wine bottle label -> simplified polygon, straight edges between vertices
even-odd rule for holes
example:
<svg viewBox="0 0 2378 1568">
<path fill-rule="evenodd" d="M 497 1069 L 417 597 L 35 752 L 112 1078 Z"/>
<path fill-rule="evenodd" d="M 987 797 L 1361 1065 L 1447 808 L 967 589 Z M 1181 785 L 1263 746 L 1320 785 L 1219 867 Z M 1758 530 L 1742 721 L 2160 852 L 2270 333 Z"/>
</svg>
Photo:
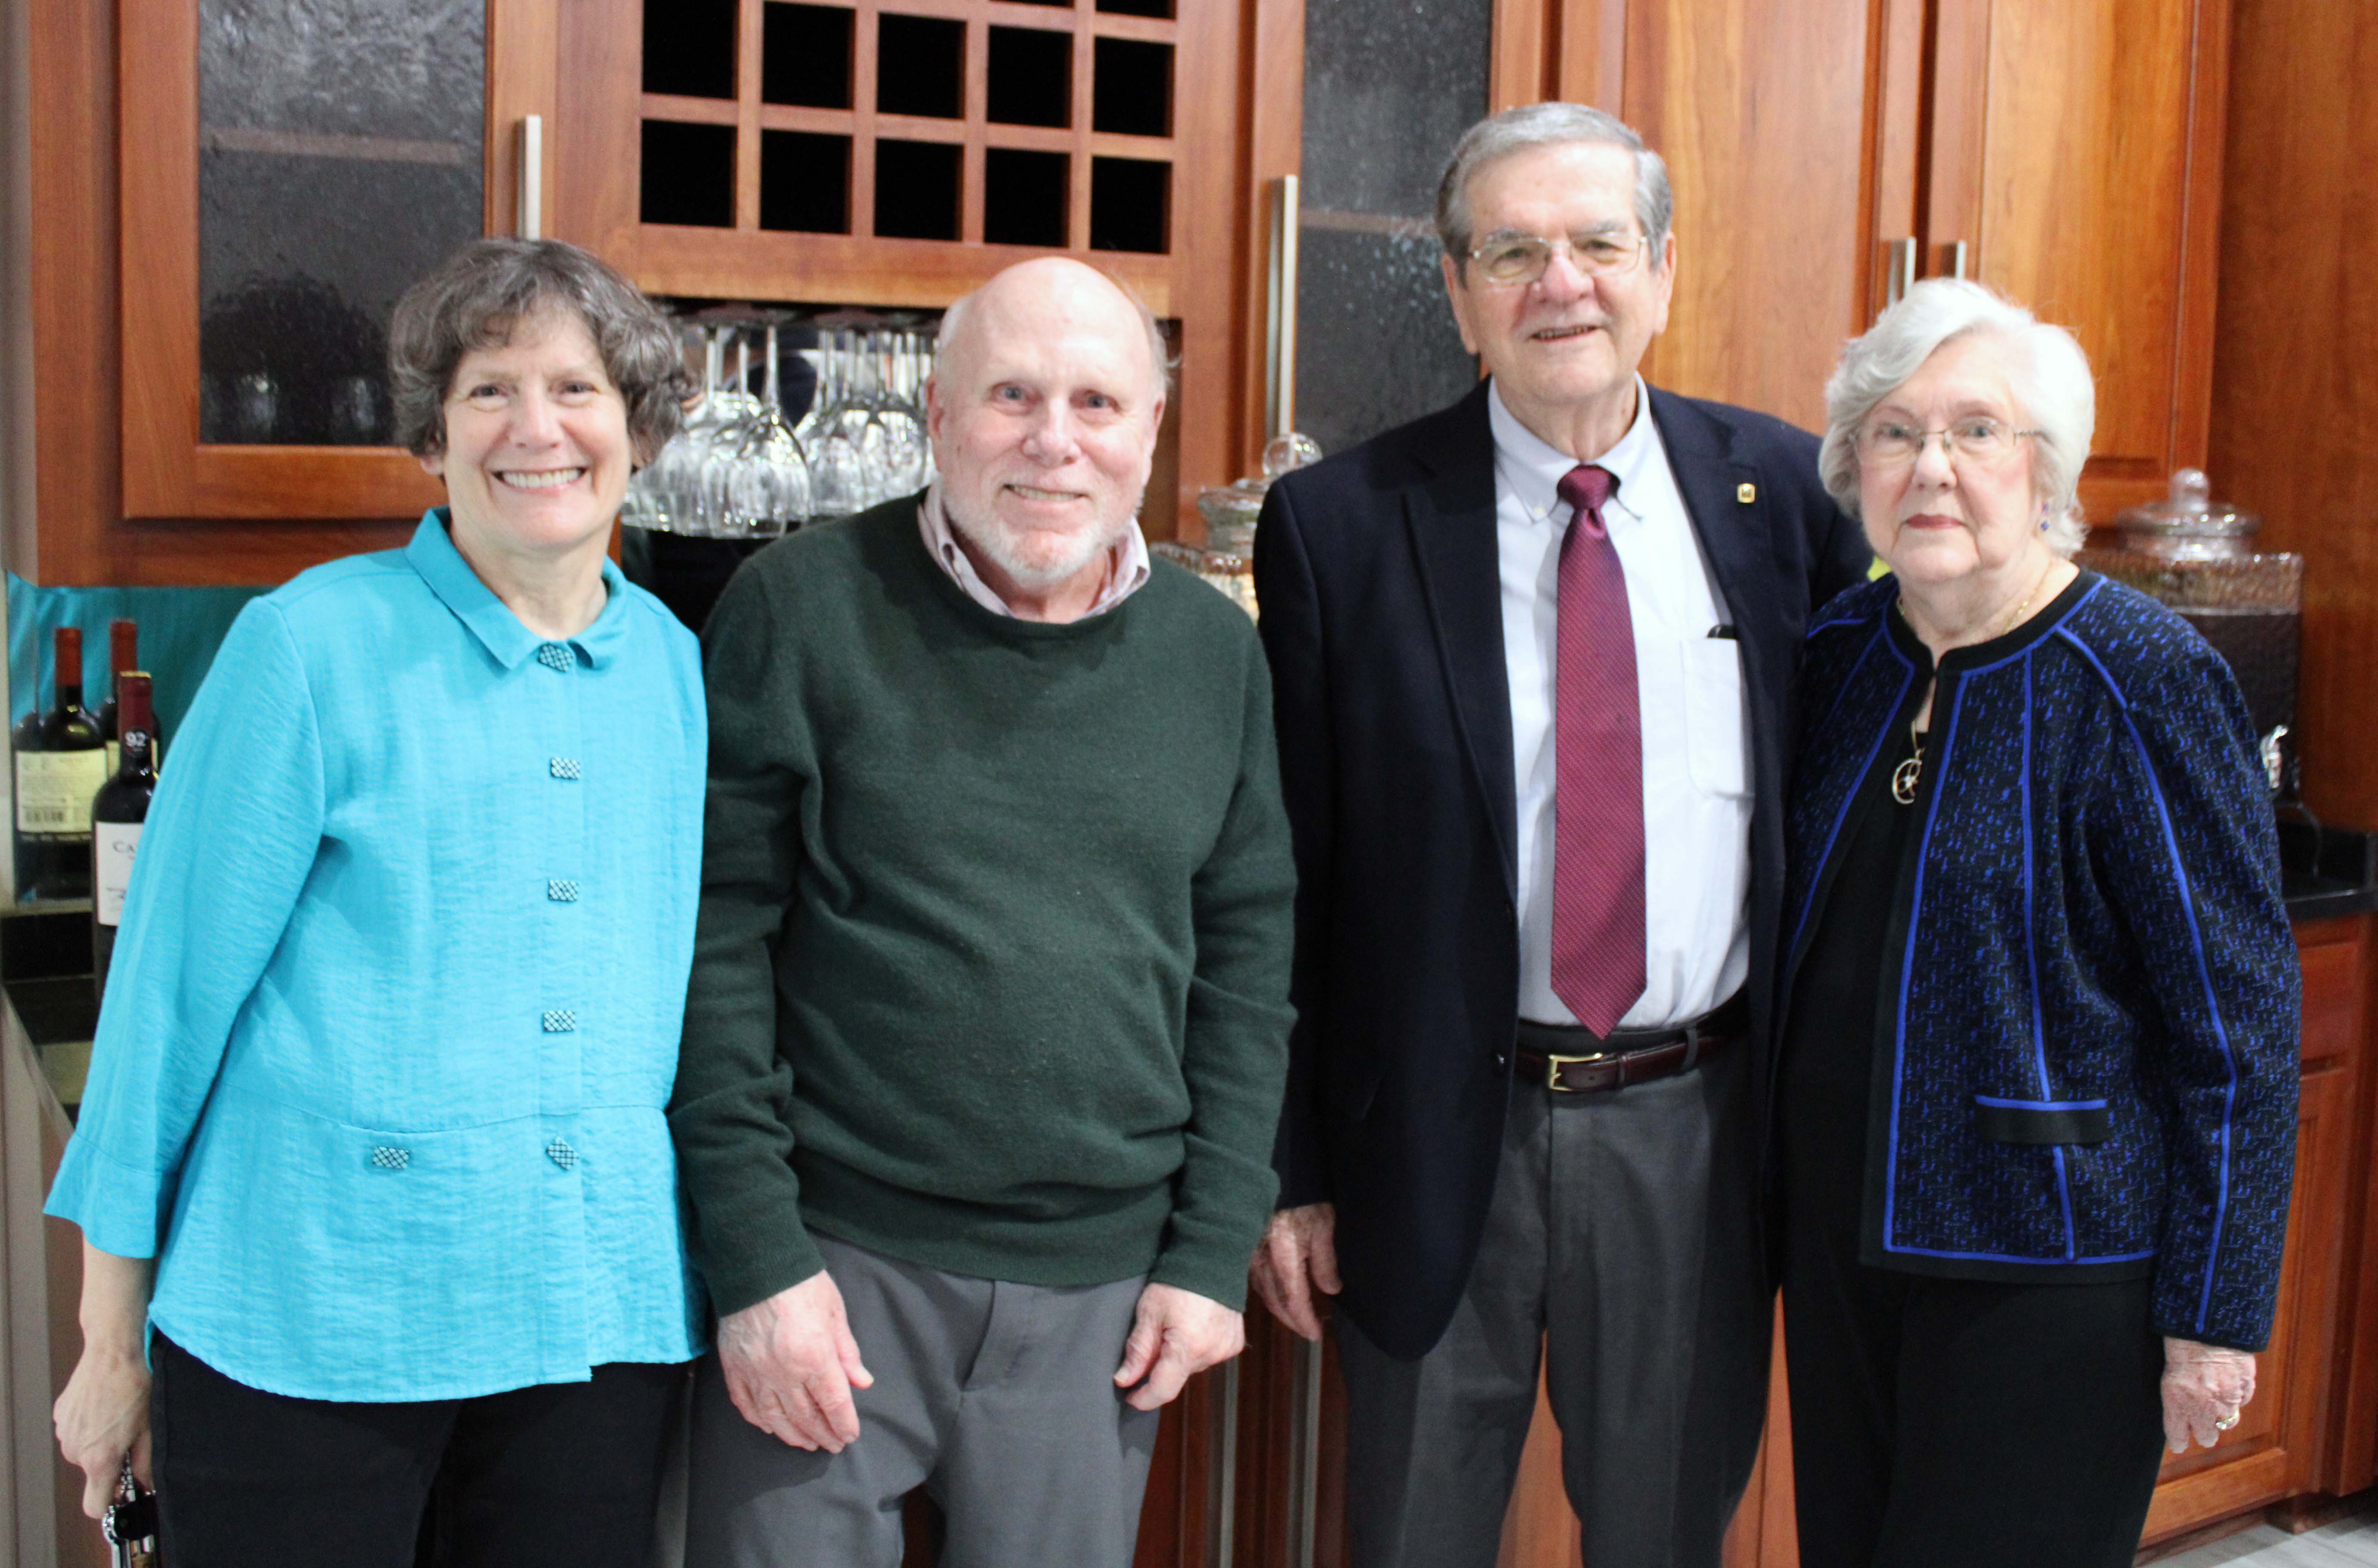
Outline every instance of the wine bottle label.
<svg viewBox="0 0 2378 1568">
<path fill-rule="evenodd" d="M 103 749 L 16 754 L 17 829 L 22 833 L 82 834 L 90 830 L 92 798 L 110 776 Z"/>
<path fill-rule="evenodd" d="M 95 919 L 103 926 L 120 926 L 134 858 L 144 823 L 102 822 L 94 823 L 93 852 L 93 889 Z"/>
<path fill-rule="evenodd" d="M 120 761 L 120 746 L 118 740 L 109 739 L 104 742 L 104 751 L 108 777 L 112 778 L 118 769 Z"/>
</svg>

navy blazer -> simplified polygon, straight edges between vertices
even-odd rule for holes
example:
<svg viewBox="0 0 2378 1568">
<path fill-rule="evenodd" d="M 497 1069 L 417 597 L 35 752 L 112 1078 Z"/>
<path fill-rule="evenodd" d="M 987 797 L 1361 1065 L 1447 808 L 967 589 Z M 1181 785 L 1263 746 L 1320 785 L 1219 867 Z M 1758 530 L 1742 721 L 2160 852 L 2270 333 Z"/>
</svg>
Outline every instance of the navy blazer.
<svg viewBox="0 0 2378 1568">
<path fill-rule="evenodd" d="M 2184 621 L 2144 594 L 2085 572 L 2028 624 L 1940 661 L 1917 796 L 1919 851 L 1895 889 L 1834 887 L 1835 855 L 1860 789 L 1918 710 L 1932 661 L 1896 613 L 1896 581 L 1877 581 L 1825 608 L 1810 634 L 1803 700 L 1808 722 L 1791 807 L 1790 981 L 1829 898 L 1889 898 L 1861 1229 L 1863 1262 L 1906 1272 L 2028 1282 L 2153 1275 L 2156 1333 L 2256 1350 L 2267 1340 L 2277 1286 L 2297 1131 L 2300 1011 L 2297 956 L 2281 898 L 2276 830 L 2244 701 L 2227 664 Z"/>
<path fill-rule="evenodd" d="M 1417 1359 L 1437 1341 L 1459 1302 L 1482 1236 L 1510 1087 L 1519 976 L 1515 765 L 1500 598 L 1493 449 L 1484 383 L 1457 404 L 1275 482 L 1263 508 L 1253 562 L 1264 639 L 1272 664 L 1282 779 L 1300 873 L 1289 1087 L 1275 1152 L 1283 1207 L 1334 1201 L 1344 1311 L 1388 1354 Z M 1784 871 L 1782 820 L 1796 667 L 1809 610 L 1863 578 L 1870 557 L 1862 535 L 1818 483 L 1815 438 L 1771 417 L 1651 390 L 1651 410 L 1724 611 L 1740 637 L 1753 782 L 1750 997 L 1762 1091 Z M 1755 1151 L 1742 1150 L 1740 1179 L 1756 1180 Z"/>
</svg>

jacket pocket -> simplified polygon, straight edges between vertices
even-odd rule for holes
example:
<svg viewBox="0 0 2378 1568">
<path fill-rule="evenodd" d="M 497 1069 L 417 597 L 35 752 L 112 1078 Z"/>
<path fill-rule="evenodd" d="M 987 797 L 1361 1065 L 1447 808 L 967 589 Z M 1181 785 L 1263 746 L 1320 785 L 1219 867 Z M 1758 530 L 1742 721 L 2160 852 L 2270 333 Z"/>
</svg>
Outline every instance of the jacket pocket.
<svg viewBox="0 0 2378 1568">
<path fill-rule="evenodd" d="M 1977 1128 L 1985 1138 L 2000 1143 L 2022 1144 L 2093 1144 L 2104 1142 L 2110 1133 L 2110 1116 L 2106 1100 L 2050 1101 L 2019 1100 L 1976 1095 Z"/>
</svg>

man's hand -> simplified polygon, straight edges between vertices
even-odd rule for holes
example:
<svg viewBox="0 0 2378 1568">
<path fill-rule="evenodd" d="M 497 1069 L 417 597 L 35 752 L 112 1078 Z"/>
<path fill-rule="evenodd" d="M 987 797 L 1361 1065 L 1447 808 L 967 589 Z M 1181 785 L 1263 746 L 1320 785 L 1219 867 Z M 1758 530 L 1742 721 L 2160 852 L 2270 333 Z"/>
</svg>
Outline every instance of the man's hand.
<svg viewBox="0 0 2378 1568">
<path fill-rule="evenodd" d="M 1334 1296 L 1341 1289 L 1334 1246 L 1334 1204 L 1324 1203 L 1275 1212 L 1249 1270 L 1255 1289 L 1277 1319 L 1303 1338 L 1316 1342 L 1322 1337 L 1322 1325 L 1312 1289 Z"/>
<path fill-rule="evenodd" d="M 838 1454 L 860 1433 L 851 1390 L 873 1384 L 847 1326 L 842 1297 L 828 1274 L 822 1271 L 799 1284 L 720 1320 L 717 1340 L 722 1373 L 735 1406 L 747 1421 L 794 1447 Z"/>
<path fill-rule="evenodd" d="M 1114 1379 L 1117 1387 L 1134 1388 L 1128 1402 L 1139 1410 L 1155 1410 L 1177 1396 L 1190 1376 L 1240 1354 L 1245 1343 L 1243 1315 L 1208 1299 L 1170 1285 L 1151 1284 L 1144 1288 L 1137 1304 L 1135 1324 Z"/>
<path fill-rule="evenodd" d="M 2252 1399 L 2255 1389 L 2255 1357 L 2251 1353 L 2168 1336 L 2164 1341 L 2167 1365 L 2160 1384 L 2167 1444 L 2175 1455 L 2187 1453 L 2192 1439 L 2209 1450 L 2223 1433 L 2236 1425 L 2240 1409 Z"/>
</svg>

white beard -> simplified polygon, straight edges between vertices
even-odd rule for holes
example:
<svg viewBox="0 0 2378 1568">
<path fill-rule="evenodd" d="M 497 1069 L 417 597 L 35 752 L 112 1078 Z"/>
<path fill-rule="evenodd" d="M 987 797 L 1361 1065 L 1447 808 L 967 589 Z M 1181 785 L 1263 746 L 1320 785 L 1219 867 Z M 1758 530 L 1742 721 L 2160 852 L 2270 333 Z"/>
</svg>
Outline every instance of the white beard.
<svg viewBox="0 0 2378 1568">
<path fill-rule="evenodd" d="M 955 532 L 988 557 L 1020 588 L 1034 592 L 1045 592 L 1069 581 L 1116 544 L 1134 520 L 1127 514 L 1111 525 L 1097 528 L 1068 537 L 1051 555 L 1048 545 L 1031 549 L 1026 540 L 1040 541 L 1055 537 L 1050 534 L 1020 535 L 994 519 L 979 528 L 943 497 L 943 510 Z"/>
</svg>

